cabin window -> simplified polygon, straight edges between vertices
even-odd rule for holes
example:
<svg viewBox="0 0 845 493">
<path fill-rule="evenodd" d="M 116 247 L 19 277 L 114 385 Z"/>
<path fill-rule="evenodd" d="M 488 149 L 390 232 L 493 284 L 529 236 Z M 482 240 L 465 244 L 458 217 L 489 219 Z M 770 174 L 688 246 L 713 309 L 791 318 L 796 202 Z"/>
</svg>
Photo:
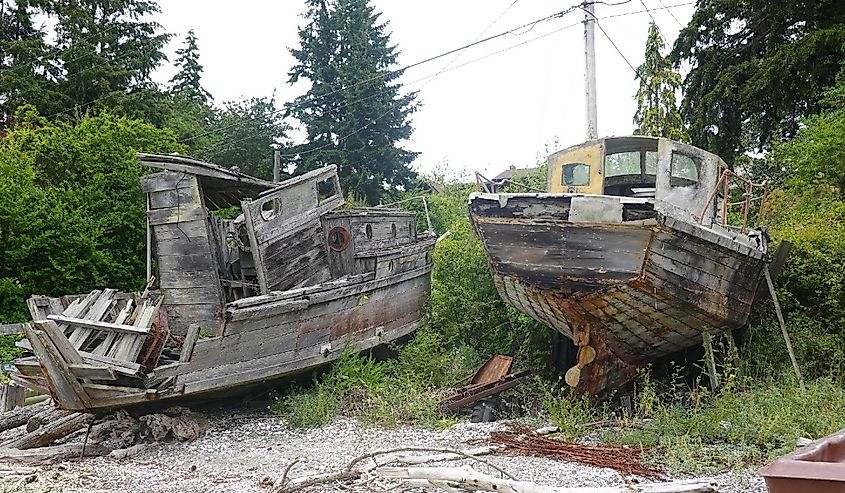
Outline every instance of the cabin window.
<svg viewBox="0 0 845 493">
<path fill-rule="evenodd" d="M 265 202 L 261 205 L 260 214 L 263 220 L 269 221 L 275 217 L 277 213 L 280 209 L 280 203 L 279 199 L 273 199 Z"/>
<path fill-rule="evenodd" d="M 371 224 L 367 224 L 365 228 L 365 234 L 368 240 L 371 240 L 373 236 L 373 231 L 372 226 Z"/>
<path fill-rule="evenodd" d="M 328 179 L 317 183 L 318 200 L 321 205 L 326 199 L 337 195 L 337 192 L 333 178 Z"/>
<path fill-rule="evenodd" d="M 641 155 L 640 151 L 631 151 L 627 152 L 621 152 L 612 154 L 608 154 L 605 158 L 605 175 L 608 177 L 623 175 L 637 175 L 641 174 Z"/>
<path fill-rule="evenodd" d="M 397 236 L 397 230 L 396 225 L 397 224 L 393 223 L 391 225 L 391 233 L 393 238 L 396 238 Z"/>
<path fill-rule="evenodd" d="M 328 244 L 331 250 L 337 252 L 341 252 L 348 248 L 350 236 L 348 231 L 342 227 L 338 226 L 331 229 L 328 234 Z"/>
<path fill-rule="evenodd" d="M 671 177 L 682 179 L 679 185 L 684 185 L 683 180 L 688 180 L 692 182 L 697 182 L 699 178 L 698 173 L 698 168 L 699 166 L 696 159 L 687 155 L 679 153 L 673 151 L 671 159 Z"/>
<path fill-rule="evenodd" d="M 656 175 L 657 171 L 657 164 L 658 160 L 656 151 L 646 151 L 645 168 L 645 173 L 647 174 Z"/>
<path fill-rule="evenodd" d="M 568 163 L 563 166 L 562 173 L 562 185 L 575 186 L 587 186 L 590 182 L 590 165 L 583 163 Z"/>
</svg>

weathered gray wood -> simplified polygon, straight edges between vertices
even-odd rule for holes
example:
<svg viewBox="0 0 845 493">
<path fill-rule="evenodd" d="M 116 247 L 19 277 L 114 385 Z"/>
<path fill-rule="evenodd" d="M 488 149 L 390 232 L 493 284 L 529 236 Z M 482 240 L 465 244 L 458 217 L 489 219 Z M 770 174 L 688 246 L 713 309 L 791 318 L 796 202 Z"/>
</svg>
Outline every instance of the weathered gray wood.
<svg viewBox="0 0 845 493">
<path fill-rule="evenodd" d="M 12 323 L 10 324 L 0 324 L 0 336 L 5 335 L 18 335 L 23 334 L 23 323 Z"/>
<path fill-rule="evenodd" d="M 57 408 L 50 404 L 45 407 L 39 412 L 31 417 L 26 423 L 26 431 L 31 432 L 41 427 L 46 424 L 76 413 L 75 411 L 69 411 Z"/>
<path fill-rule="evenodd" d="M 94 420 L 95 416 L 85 413 L 72 413 L 68 415 L 50 422 L 45 423 L 40 427 L 21 436 L 10 439 L 0 444 L 0 448 L 16 448 L 22 450 L 48 446 L 58 439 L 66 436 L 86 426 Z"/>
<path fill-rule="evenodd" d="M 58 350 L 43 331 L 26 326 L 25 329 L 28 340 L 32 342 L 33 350 L 40 363 L 48 375 L 47 384 L 53 397 L 59 402 L 62 407 L 70 409 L 85 409 L 89 403 L 88 396 L 74 375 L 70 372 L 66 362 L 62 359 Z"/>
<path fill-rule="evenodd" d="M 231 365 L 220 366 L 204 371 L 184 375 L 179 381 L 185 384 L 185 394 L 213 389 L 220 389 L 279 376 L 302 369 L 311 368 L 332 361 L 341 355 L 347 346 L 340 344 L 324 354 L 320 345 L 286 354 L 274 355 L 270 357 L 250 360 Z M 352 350 L 357 351 L 367 350 L 380 344 L 386 340 L 392 340 L 414 331 L 420 323 L 415 321 L 382 336 L 372 336 L 362 340 L 351 342 L 348 347 Z"/>
<path fill-rule="evenodd" d="M 0 460 L 10 463 L 33 464 L 51 461 L 59 461 L 79 458 L 83 452 L 83 448 L 81 443 L 68 443 L 59 445 L 22 450 L 14 448 L 0 448 Z M 101 444 L 88 443 L 84 449 L 84 456 L 89 457 L 108 455 L 111 449 Z"/>
<path fill-rule="evenodd" d="M 153 191 L 148 194 L 150 202 L 151 209 L 159 209 L 176 207 L 180 207 L 189 204 L 201 204 L 202 200 L 199 194 L 198 187 L 179 187 L 181 188 L 169 190 Z"/>
<path fill-rule="evenodd" d="M 118 292 L 114 289 L 104 289 L 97 299 L 93 303 L 88 311 L 83 314 L 81 311 L 76 311 L 77 315 L 70 313 L 63 313 L 64 316 L 69 316 L 73 318 L 82 318 L 95 321 L 101 320 L 111 308 L 114 302 L 113 296 Z M 70 345 L 79 350 L 93 332 L 91 328 L 78 326 L 73 329 L 68 338 Z"/>
<path fill-rule="evenodd" d="M 19 427 L 27 423 L 29 419 L 50 407 L 52 407 L 47 400 L 40 403 L 27 406 L 19 407 L 13 410 L 1 413 L 0 416 L 0 432 Z"/>
<path fill-rule="evenodd" d="M 190 203 L 185 204 L 178 208 L 174 207 L 150 210 L 147 214 L 150 226 L 157 226 L 167 224 L 175 224 L 183 222 L 187 222 L 197 220 L 206 220 L 208 213 L 201 205 Z"/>
<path fill-rule="evenodd" d="M 24 405 L 25 397 L 25 388 L 13 383 L 4 383 L 0 385 L 0 413 L 4 413 L 15 409 Z"/>
<path fill-rule="evenodd" d="M 57 322 L 73 326 L 97 330 L 110 331 L 127 334 L 147 334 L 151 331 L 147 328 L 140 328 L 129 325 L 89 320 L 75 318 L 58 315 L 50 315 L 48 318 Z"/>
<path fill-rule="evenodd" d="M 202 238 L 206 238 L 207 231 L 206 228 L 206 221 L 202 218 L 189 221 L 184 221 L 177 224 L 166 224 L 156 225 L 153 229 L 157 250 L 163 248 L 169 240 L 180 240 Z"/>
<path fill-rule="evenodd" d="M 272 182 L 261 180 L 239 172 L 223 168 L 214 164 L 200 161 L 177 155 L 162 155 L 139 153 L 137 155 L 142 165 L 168 170 L 174 174 L 186 174 L 207 177 L 230 182 L 234 185 L 251 185 L 258 189 L 270 189 L 276 186 Z M 146 191 L 152 190 L 142 180 L 142 185 Z M 158 174 L 149 176 L 162 175 Z"/>
<path fill-rule="evenodd" d="M 140 178 L 142 192 L 148 193 L 178 189 L 179 188 L 197 188 L 197 182 L 196 177 L 186 173 L 180 172 L 165 171 L 144 176 Z"/>
<path fill-rule="evenodd" d="M 68 366 L 71 372 L 78 378 L 94 380 L 101 380 L 112 381 L 117 380 L 117 378 L 114 371 L 108 367 L 86 364 L 69 364 Z"/>
<path fill-rule="evenodd" d="M 194 348 L 198 338 L 200 329 L 197 324 L 191 324 L 188 329 L 186 336 L 185 336 L 180 354 L 179 362 L 186 362 L 191 360 Z"/>
</svg>

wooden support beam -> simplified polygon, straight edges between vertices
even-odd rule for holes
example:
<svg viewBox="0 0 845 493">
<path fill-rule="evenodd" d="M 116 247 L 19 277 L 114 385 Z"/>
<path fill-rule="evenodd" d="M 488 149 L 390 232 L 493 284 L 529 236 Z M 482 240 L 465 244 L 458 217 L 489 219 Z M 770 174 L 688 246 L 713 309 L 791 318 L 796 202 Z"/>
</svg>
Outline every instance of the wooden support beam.
<svg viewBox="0 0 845 493">
<path fill-rule="evenodd" d="M 49 315 L 48 318 L 57 322 L 73 326 L 97 330 L 120 332 L 128 334 L 149 334 L 150 328 L 142 328 L 129 325 L 98 321 L 75 318 L 62 315 Z"/>
</svg>

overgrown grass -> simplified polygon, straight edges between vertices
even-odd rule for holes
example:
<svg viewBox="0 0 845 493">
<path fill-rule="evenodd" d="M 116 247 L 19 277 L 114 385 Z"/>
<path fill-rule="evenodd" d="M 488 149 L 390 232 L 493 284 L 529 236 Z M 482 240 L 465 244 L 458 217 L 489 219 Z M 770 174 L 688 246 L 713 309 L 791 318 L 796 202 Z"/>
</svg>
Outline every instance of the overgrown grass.
<svg viewBox="0 0 845 493">
<path fill-rule="evenodd" d="M 396 359 L 379 361 L 370 356 L 346 349 L 330 371 L 315 379 L 310 388 L 295 388 L 277 399 L 271 409 L 294 427 L 313 427 L 327 424 L 339 416 L 354 416 L 366 424 L 391 427 L 404 423 L 415 423 L 437 428 L 454 423 L 453 418 L 440 414 L 437 403 L 445 393 L 442 389 L 454 384 L 454 375 L 467 374 L 479 359 L 469 348 L 448 349 L 441 342 L 441 338 L 434 330 L 422 329 L 410 343 L 401 348 Z"/>
<path fill-rule="evenodd" d="M 655 392 L 646 378 L 643 390 L 637 400 L 639 416 L 647 420 L 642 424 L 623 428 L 622 432 L 607 433 L 604 438 L 608 441 L 647 448 L 651 459 L 677 472 L 702 473 L 743 466 L 758 465 L 794 449 L 798 438 L 820 438 L 845 426 L 845 416 L 842 412 L 845 401 L 845 391 L 836 383 L 828 379 L 821 379 L 808 383 L 806 393 L 793 382 L 785 379 L 762 382 L 729 382 L 715 394 L 703 388 L 676 389 L 673 395 Z M 678 400 L 677 395 L 685 395 L 683 400 Z"/>
</svg>

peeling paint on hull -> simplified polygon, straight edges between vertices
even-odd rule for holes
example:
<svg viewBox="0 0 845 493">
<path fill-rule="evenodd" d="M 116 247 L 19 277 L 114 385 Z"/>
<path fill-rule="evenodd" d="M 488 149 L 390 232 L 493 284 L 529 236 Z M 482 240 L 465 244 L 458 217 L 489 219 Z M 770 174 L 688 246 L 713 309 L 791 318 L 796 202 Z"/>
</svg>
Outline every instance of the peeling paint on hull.
<svg viewBox="0 0 845 493">
<path fill-rule="evenodd" d="M 746 324 L 764 265 L 764 251 L 745 242 L 656 210 L 651 203 L 636 201 L 627 204 L 622 196 L 622 220 L 611 224 L 570 223 L 568 213 L 572 196 L 564 194 L 513 194 L 505 200 L 473 195 L 468 206 L 473 226 L 482 241 L 499 295 L 521 311 L 581 344 L 595 347 L 598 357 L 583 369 L 578 389 L 594 395 L 617 388 L 631 379 L 637 369 L 651 361 L 701 343 L 704 332 L 716 335 Z"/>
</svg>

